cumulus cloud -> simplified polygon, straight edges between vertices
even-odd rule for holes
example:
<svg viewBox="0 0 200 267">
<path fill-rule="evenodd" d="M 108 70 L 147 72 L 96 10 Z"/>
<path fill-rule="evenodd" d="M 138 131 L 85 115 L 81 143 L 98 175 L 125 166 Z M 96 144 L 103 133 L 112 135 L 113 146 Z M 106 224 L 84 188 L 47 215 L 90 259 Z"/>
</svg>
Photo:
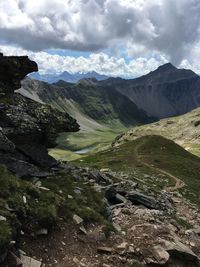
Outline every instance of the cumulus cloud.
<svg viewBox="0 0 200 267">
<path fill-rule="evenodd" d="M 78 57 L 56 55 L 52 55 L 46 52 L 34 52 L 21 49 L 10 46 L 1 45 L 0 50 L 6 55 L 28 55 L 32 59 L 38 63 L 39 69 L 41 73 L 50 73 L 54 74 L 64 72 L 62 71 L 67 71 L 71 73 L 81 72 L 86 73 L 86 72 L 95 71 L 101 74 L 104 74 L 108 76 L 130 78 L 137 77 L 147 73 L 150 71 L 155 70 L 158 66 L 167 62 L 166 58 L 162 57 L 157 58 L 157 59 L 153 57 L 148 59 L 140 57 L 134 60 L 130 60 L 129 62 L 125 62 L 124 58 L 109 56 L 104 53 L 98 53 L 92 54 L 87 58 L 82 56 Z"/>
<path fill-rule="evenodd" d="M 199 0 L 101 0 L 42 0 L 38 1 L 34 0 L 0 0 L 0 39 L 1 43 L 17 45 L 27 50 L 38 51 L 46 49 L 68 49 L 82 51 L 98 52 L 104 49 L 113 48 L 122 45 L 127 48 L 127 53 L 131 56 L 150 56 L 154 54 L 162 54 L 174 63 L 179 64 L 181 61 L 190 57 L 192 48 L 200 40 L 200 22 L 199 18 L 200 10 L 200 4 Z"/>
</svg>

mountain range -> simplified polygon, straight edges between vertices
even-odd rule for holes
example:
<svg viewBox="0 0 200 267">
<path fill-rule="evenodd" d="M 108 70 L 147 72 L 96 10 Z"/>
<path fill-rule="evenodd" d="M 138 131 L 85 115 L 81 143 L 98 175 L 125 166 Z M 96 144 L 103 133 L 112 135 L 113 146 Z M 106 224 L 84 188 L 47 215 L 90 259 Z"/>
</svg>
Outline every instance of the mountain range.
<svg viewBox="0 0 200 267">
<path fill-rule="evenodd" d="M 29 75 L 30 78 L 38 80 L 43 81 L 50 83 L 55 83 L 61 80 L 71 83 L 75 83 L 82 79 L 89 78 L 94 78 L 100 81 L 100 80 L 104 80 L 108 78 L 107 76 L 103 75 L 100 74 L 94 71 L 89 72 L 85 73 L 78 72 L 73 74 L 66 71 L 63 72 L 59 74 L 40 74 L 39 72 L 35 72 L 30 74 Z"/>
<path fill-rule="evenodd" d="M 125 126 L 148 123 L 161 119 L 184 114 L 200 106 L 200 77 L 191 70 L 182 69 L 178 69 L 169 63 L 159 67 L 154 71 L 148 74 L 135 79 L 126 80 L 119 78 L 110 78 L 99 81 L 94 78 L 87 78 L 79 80 L 76 84 L 74 84 L 61 80 L 53 84 L 49 84 L 44 82 L 28 79 L 24 80 L 22 88 L 20 89 L 21 93 L 35 100 L 50 104 L 60 110 L 68 112 L 77 119 L 81 126 L 85 126 L 95 128 L 99 123 L 109 125 L 116 121 Z"/>
</svg>

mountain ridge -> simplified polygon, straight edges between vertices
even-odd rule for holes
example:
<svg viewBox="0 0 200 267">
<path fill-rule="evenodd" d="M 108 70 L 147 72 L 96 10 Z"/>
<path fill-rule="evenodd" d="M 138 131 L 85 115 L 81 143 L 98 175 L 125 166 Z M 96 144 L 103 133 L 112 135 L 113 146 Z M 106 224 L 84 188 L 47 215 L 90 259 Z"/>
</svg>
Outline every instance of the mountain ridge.
<svg viewBox="0 0 200 267">
<path fill-rule="evenodd" d="M 175 68 L 172 64 L 168 63 L 161 66 L 156 69 L 156 70 L 138 78 L 129 80 L 111 78 L 107 80 L 98 83 L 102 86 L 106 86 L 114 88 L 118 91 L 126 96 L 139 107 L 143 110 L 150 116 L 156 117 L 159 119 L 174 116 L 180 115 L 188 112 L 200 106 L 200 77 L 192 71 L 184 69 L 179 69 Z"/>
<path fill-rule="evenodd" d="M 47 82 L 52 84 L 57 82 L 60 80 L 62 80 L 71 83 L 75 83 L 82 79 L 87 78 L 95 78 L 100 81 L 100 80 L 104 80 L 108 78 L 106 75 L 102 75 L 94 71 L 89 72 L 85 73 L 80 72 L 74 73 L 70 73 L 67 71 L 65 71 L 59 74 L 41 74 L 38 72 L 33 73 L 29 74 L 29 76 L 30 78 L 42 81 Z"/>
</svg>

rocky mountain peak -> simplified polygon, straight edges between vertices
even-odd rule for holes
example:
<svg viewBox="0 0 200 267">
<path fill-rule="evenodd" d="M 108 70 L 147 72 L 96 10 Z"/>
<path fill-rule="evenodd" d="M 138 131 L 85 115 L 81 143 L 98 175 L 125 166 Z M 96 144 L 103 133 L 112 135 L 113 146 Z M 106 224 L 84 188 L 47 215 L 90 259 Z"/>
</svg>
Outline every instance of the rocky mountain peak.
<svg viewBox="0 0 200 267">
<path fill-rule="evenodd" d="M 177 70 L 177 68 L 169 62 L 170 63 L 167 63 L 158 67 L 156 71 L 163 72 L 168 71 L 172 71 Z"/>
</svg>

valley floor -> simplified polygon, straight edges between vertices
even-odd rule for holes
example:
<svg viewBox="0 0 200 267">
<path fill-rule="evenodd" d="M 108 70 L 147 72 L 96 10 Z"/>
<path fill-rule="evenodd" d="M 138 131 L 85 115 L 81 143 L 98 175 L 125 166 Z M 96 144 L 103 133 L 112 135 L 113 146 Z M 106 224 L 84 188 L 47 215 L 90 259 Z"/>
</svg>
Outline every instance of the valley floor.
<svg viewBox="0 0 200 267">
<path fill-rule="evenodd" d="M 78 159 L 86 156 L 90 154 L 91 152 L 94 153 L 110 145 L 113 140 L 120 134 L 127 130 L 127 128 L 117 125 L 112 126 L 114 127 L 102 126 L 99 128 L 87 131 L 85 130 L 81 130 L 76 133 L 65 133 L 61 134 L 57 140 L 58 144 L 56 148 L 49 150 L 49 154 L 54 157 L 58 160 L 63 160 L 70 161 Z"/>
</svg>

